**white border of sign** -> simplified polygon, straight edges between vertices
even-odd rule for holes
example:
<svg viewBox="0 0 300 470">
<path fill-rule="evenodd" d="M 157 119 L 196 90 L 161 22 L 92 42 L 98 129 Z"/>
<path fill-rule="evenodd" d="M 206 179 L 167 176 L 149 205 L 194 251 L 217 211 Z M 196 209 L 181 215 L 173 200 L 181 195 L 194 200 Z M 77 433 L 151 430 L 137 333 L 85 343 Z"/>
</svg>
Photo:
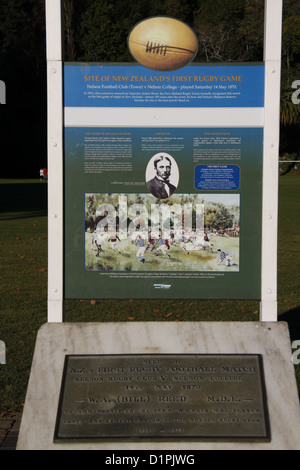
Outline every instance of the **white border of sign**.
<svg viewBox="0 0 300 470">
<path fill-rule="evenodd" d="M 47 56 L 48 98 L 48 218 L 48 322 L 63 322 L 63 75 L 62 52 L 62 0 L 46 0 L 46 34 Z"/>
<path fill-rule="evenodd" d="M 262 228 L 262 257 L 260 321 L 277 321 L 277 254 L 278 220 L 278 172 L 280 121 L 280 93 L 281 59 L 282 19 L 283 0 L 265 0 L 265 33 L 264 50 L 265 72 L 265 109 L 264 132 L 263 163 L 263 199 Z"/>
<path fill-rule="evenodd" d="M 260 321 L 277 321 L 277 241 L 278 219 L 278 168 L 279 146 L 280 84 L 281 68 L 281 41 L 283 0 L 265 0 L 265 39 L 264 43 L 265 85 L 263 182 L 262 249 L 262 270 L 260 316 Z M 63 104 L 62 17 L 63 0 L 45 0 L 46 8 L 47 65 L 48 85 L 48 322 L 63 322 L 63 275 L 64 271 L 63 252 Z M 196 111 L 193 120 L 194 127 L 198 123 Z M 183 125 L 180 117 L 176 126 Z M 175 112 L 171 111 L 170 116 L 174 117 Z"/>
</svg>

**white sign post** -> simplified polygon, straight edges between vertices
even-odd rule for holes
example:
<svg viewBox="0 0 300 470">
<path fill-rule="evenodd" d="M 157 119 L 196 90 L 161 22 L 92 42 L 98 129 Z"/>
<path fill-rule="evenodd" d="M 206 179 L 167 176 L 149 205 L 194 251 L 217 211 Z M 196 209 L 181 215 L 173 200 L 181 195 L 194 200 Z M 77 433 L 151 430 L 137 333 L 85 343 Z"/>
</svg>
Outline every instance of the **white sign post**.
<svg viewBox="0 0 300 470">
<path fill-rule="evenodd" d="M 282 10 L 282 0 L 265 0 L 265 37 L 264 50 L 265 72 L 265 86 L 263 168 L 263 186 L 262 245 L 261 288 L 260 321 L 277 321 L 277 240 L 278 218 L 278 171 L 279 137 L 280 91 Z M 48 214 L 49 222 L 48 235 L 49 239 L 48 270 L 48 322 L 63 322 L 63 276 L 64 268 L 63 245 L 63 94 L 62 26 L 62 0 L 46 0 L 47 59 L 48 69 L 48 171 L 49 175 L 48 186 Z M 194 125 L 197 125 L 197 113 L 195 113 Z"/>
<path fill-rule="evenodd" d="M 46 33 L 47 55 L 48 97 L 48 172 L 49 176 L 48 183 L 48 322 L 63 322 L 63 75 L 62 52 L 62 4 L 61 0 L 46 0 Z"/>
<path fill-rule="evenodd" d="M 283 0 L 265 0 L 265 33 L 264 50 L 265 72 L 265 106 L 263 164 L 263 192 L 262 237 L 262 255 L 261 298 L 260 319 L 263 321 L 277 321 L 277 244 L 278 222 L 278 175 L 279 139 L 280 93 L 281 61 L 281 46 L 282 14 Z"/>
</svg>

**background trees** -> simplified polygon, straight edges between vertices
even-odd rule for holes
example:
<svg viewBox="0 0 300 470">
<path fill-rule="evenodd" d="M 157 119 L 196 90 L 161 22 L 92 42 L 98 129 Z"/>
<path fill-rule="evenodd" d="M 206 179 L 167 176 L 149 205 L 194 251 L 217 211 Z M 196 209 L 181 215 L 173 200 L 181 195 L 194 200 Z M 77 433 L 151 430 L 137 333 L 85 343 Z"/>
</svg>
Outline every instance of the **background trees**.
<svg viewBox="0 0 300 470">
<path fill-rule="evenodd" d="M 186 22 L 196 31 L 199 42 L 199 50 L 195 62 L 227 62 L 263 61 L 264 0 L 151 0 L 77 0 L 64 0 L 65 24 L 65 43 L 64 52 L 66 61 L 117 62 L 133 62 L 127 47 L 127 36 L 132 27 L 139 21 L 149 16 L 162 15 L 173 16 Z M 46 166 L 47 158 L 46 131 L 46 72 L 44 0 L 10 0 L 0 4 L 0 79 L 5 81 L 7 88 L 7 104 L 0 107 L 1 129 L 1 147 L 6 163 L 6 168 L 2 171 L 3 176 L 25 176 L 38 177 L 39 166 Z M 290 154 L 299 159 L 300 149 L 295 137 L 300 131 L 300 107 L 291 102 L 292 84 L 295 80 L 300 80 L 300 7 L 299 0 L 284 0 L 282 55 L 281 134 L 281 154 Z"/>
<path fill-rule="evenodd" d="M 6 83 L 6 105 L 0 107 L 1 141 L 1 176 L 25 176 L 38 177 L 40 165 L 46 166 L 47 139 L 46 134 L 47 125 L 46 120 L 47 93 L 46 86 L 45 37 L 44 0 L 10 0 L 6 2 L 2 1 L 0 8 L 0 79 Z"/>
</svg>

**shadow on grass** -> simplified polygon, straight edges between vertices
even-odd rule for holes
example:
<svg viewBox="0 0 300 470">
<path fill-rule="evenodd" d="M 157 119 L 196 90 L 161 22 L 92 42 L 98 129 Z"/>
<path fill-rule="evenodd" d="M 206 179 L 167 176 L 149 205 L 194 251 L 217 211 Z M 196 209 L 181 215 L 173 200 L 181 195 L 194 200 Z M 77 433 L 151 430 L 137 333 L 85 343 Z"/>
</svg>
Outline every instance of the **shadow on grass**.
<svg viewBox="0 0 300 470">
<path fill-rule="evenodd" d="M 279 316 L 278 320 L 281 321 L 287 322 L 289 330 L 290 336 L 292 342 L 295 340 L 300 340 L 300 306 L 297 307 L 280 315 Z"/>
<path fill-rule="evenodd" d="M 0 184 L 0 212 L 4 213 L 19 212 L 17 213 L 32 211 L 43 211 L 47 210 L 47 184 L 21 183 L 17 183 L 15 184 Z"/>
<path fill-rule="evenodd" d="M 47 210 L 39 210 L 41 211 L 35 210 L 37 211 L 33 211 L 13 212 L 6 212 L 0 213 L 0 220 L 8 220 L 19 219 L 35 217 L 40 217 L 47 216 Z"/>
<path fill-rule="evenodd" d="M 15 184 L 0 184 L 0 220 L 9 220 L 33 217 L 47 216 L 47 184 L 25 183 L 17 183 Z"/>
<path fill-rule="evenodd" d="M 291 342 L 295 341 L 300 340 L 300 306 L 299 306 L 289 311 L 284 313 L 279 316 L 278 320 L 287 322 L 289 330 Z M 300 402 L 300 365 L 297 361 L 295 364 L 295 369 L 296 379 L 298 387 L 298 392 L 299 400 Z"/>
</svg>

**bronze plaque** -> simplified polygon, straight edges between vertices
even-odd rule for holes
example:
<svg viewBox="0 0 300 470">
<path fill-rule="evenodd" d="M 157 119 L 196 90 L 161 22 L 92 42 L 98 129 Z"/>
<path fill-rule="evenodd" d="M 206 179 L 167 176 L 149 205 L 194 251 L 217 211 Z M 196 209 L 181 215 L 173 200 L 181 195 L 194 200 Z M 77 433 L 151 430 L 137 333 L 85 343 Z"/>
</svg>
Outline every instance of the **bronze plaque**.
<svg viewBox="0 0 300 470">
<path fill-rule="evenodd" d="M 153 354 L 149 355 L 66 355 L 54 440 L 127 440 L 174 440 L 178 439 L 195 440 L 243 440 L 251 441 L 270 440 L 270 434 L 266 400 L 262 356 L 255 354 Z"/>
</svg>

